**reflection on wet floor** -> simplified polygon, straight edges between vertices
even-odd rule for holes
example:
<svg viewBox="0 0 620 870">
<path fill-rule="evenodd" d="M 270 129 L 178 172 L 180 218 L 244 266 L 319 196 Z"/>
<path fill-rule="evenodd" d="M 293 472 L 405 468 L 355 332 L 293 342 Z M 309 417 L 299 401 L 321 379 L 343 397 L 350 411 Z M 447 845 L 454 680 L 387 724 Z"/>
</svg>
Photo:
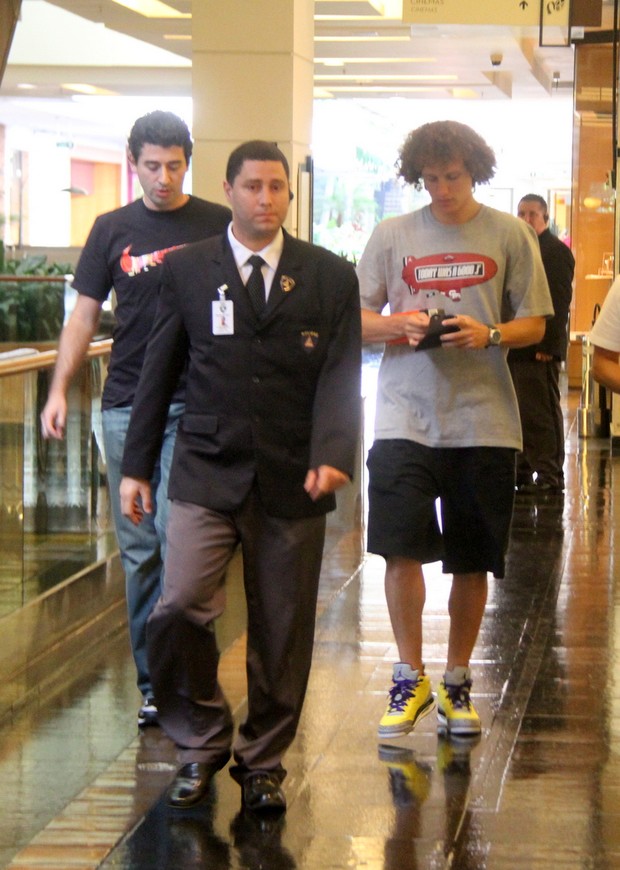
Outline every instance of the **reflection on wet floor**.
<svg viewBox="0 0 620 870">
<path fill-rule="evenodd" d="M 506 579 L 491 582 L 488 605 L 473 664 L 475 702 L 483 723 L 483 737 L 472 744 L 438 738 L 434 713 L 423 720 L 412 735 L 379 745 L 375 736 L 396 654 L 383 595 L 383 560 L 366 556 L 359 571 L 359 537 L 331 528 L 323 575 L 314 664 L 299 735 L 286 759 L 288 812 L 279 822 L 264 823 L 241 812 L 239 788 L 224 770 L 216 776 L 208 801 L 191 811 L 168 810 L 161 796 L 176 767 L 174 749 L 158 728 L 138 736 L 134 722 L 138 700 L 124 634 L 112 639 L 103 657 L 86 667 L 75 685 L 36 714 L 23 713 L 1 735 L 0 773 L 6 796 L 0 820 L 0 865 L 15 868 L 120 868 L 128 870 L 257 868 L 427 870 L 551 870 L 620 867 L 620 692 L 617 679 L 619 598 L 615 580 L 615 517 L 620 507 L 619 462 L 605 441 L 576 438 L 572 396 L 567 403 L 567 489 L 564 497 L 517 497 Z M 220 628 L 223 680 L 240 720 L 244 709 L 244 612 L 237 569 L 231 575 L 228 613 Z M 429 581 L 425 621 L 427 670 L 436 686 L 442 672 L 446 646 L 448 581 L 434 565 Z"/>
</svg>

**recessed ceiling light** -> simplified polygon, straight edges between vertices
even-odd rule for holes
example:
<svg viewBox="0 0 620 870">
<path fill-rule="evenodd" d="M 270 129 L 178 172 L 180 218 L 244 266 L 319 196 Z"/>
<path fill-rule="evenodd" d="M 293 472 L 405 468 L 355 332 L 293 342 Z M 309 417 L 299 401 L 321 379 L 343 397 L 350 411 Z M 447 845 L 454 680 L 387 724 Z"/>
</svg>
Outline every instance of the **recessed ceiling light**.
<svg viewBox="0 0 620 870">
<path fill-rule="evenodd" d="M 354 57 L 337 57 L 330 58 L 315 56 L 314 61 L 328 66 L 348 64 L 394 64 L 398 63 L 403 64 L 416 63 L 436 63 L 437 59 L 433 57 L 366 57 L 362 56 Z"/>
<path fill-rule="evenodd" d="M 182 13 L 170 6 L 160 0 L 111 0 L 115 3 L 139 14 L 149 18 L 191 18 L 191 13 Z"/>
<path fill-rule="evenodd" d="M 85 83 L 62 83 L 60 87 L 76 94 L 87 95 L 91 96 L 94 95 L 98 96 L 113 95 L 117 92 L 98 87 Z"/>
<path fill-rule="evenodd" d="M 370 42 L 374 43 L 383 42 L 410 42 L 409 35 L 401 36 L 382 36 L 376 35 L 359 36 L 355 35 L 341 36 L 314 36 L 314 42 Z"/>
<path fill-rule="evenodd" d="M 358 82 L 362 81 L 375 82 L 404 81 L 403 82 L 415 81 L 426 82 L 451 82 L 458 81 L 458 75 L 453 75 L 433 74 L 429 75 L 391 74 L 384 74 L 368 76 L 362 76 L 358 74 L 344 74 L 335 76 L 326 74 L 318 74 L 314 76 L 314 80 L 319 82 L 326 81 L 333 81 L 336 77 L 338 81 L 353 81 Z"/>
</svg>

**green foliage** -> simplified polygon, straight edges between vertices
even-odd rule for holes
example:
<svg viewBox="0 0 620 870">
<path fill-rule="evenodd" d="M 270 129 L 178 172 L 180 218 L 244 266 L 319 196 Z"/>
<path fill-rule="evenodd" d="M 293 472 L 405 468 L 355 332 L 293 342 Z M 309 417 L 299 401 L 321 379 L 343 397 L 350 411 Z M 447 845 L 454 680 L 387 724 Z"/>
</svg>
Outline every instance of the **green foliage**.
<svg viewBox="0 0 620 870">
<path fill-rule="evenodd" d="M 25 275 L 42 276 L 72 274 L 73 268 L 70 264 L 54 263 L 48 264 L 46 255 L 29 255 L 19 259 L 6 259 L 4 245 L 0 241 L 0 275 Z"/>
<path fill-rule="evenodd" d="M 68 264 L 48 264 L 45 256 L 28 256 L 19 260 L 6 258 L 3 244 L 0 241 L 0 276 L 32 276 L 37 280 L 15 283 L 4 280 L 0 280 L 0 342 L 19 342 L 54 341 L 59 338 L 64 319 L 64 296 L 65 290 L 63 282 L 47 282 L 43 279 L 47 276 L 58 276 L 72 273 L 72 267 Z"/>
</svg>

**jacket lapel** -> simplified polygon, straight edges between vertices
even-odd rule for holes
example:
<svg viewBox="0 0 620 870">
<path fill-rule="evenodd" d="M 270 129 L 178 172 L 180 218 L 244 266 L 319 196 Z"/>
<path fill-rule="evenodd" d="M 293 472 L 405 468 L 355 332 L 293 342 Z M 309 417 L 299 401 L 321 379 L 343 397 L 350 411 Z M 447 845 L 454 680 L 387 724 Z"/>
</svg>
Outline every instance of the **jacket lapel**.
<svg viewBox="0 0 620 870">
<path fill-rule="evenodd" d="M 268 319 L 275 310 L 288 298 L 295 293 L 299 293 L 303 287 L 303 272 L 302 261 L 295 249 L 295 244 L 291 237 L 285 231 L 283 249 L 270 291 L 264 319 Z"/>
</svg>

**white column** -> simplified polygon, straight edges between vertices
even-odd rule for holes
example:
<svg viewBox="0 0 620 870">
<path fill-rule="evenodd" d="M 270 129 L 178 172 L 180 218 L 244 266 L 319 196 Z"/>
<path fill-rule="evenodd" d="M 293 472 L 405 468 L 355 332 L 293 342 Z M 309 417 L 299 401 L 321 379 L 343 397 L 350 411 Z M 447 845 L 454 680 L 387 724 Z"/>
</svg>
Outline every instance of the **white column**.
<svg viewBox="0 0 620 870">
<path fill-rule="evenodd" d="M 192 38 L 193 48 L 194 155 L 193 160 L 193 190 L 196 195 L 216 201 L 225 202 L 222 186 L 228 154 L 241 142 L 254 138 L 276 141 L 290 162 L 292 186 L 295 191 L 298 167 L 309 153 L 312 124 L 314 0 L 205 0 L 193 4 Z M 297 210 L 292 206 L 286 227 L 295 234 L 297 229 Z"/>
</svg>

